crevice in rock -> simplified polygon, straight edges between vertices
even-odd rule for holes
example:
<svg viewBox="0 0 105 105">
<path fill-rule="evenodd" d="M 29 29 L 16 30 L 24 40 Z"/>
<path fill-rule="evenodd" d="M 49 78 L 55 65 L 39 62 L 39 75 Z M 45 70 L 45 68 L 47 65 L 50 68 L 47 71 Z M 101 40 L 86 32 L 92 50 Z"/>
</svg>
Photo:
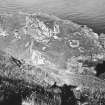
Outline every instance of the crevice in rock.
<svg viewBox="0 0 105 105">
<path fill-rule="evenodd" d="M 97 73 L 96 75 L 98 78 L 101 74 L 105 73 L 105 61 L 102 62 L 104 63 L 99 64 L 101 63 L 98 63 L 95 69 Z"/>
<path fill-rule="evenodd" d="M 61 97 L 62 102 L 61 105 L 78 105 L 77 102 L 77 100 L 74 94 L 72 88 L 73 90 L 74 86 L 70 86 L 64 85 L 65 86 L 61 87 L 62 92 Z"/>
</svg>

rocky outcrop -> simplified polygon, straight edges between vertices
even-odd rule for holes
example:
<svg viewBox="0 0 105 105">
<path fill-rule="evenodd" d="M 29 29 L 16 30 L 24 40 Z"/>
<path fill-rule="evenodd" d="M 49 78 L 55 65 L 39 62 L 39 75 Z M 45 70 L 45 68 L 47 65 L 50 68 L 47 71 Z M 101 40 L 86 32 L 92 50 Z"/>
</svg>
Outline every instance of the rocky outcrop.
<svg viewBox="0 0 105 105">
<path fill-rule="evenodd" d="M 27 103 L 43 105 L 43 104 L 48 105 L 60 105 L 66 101 L 62 102 L 62 97 L 64 98 L 66 87 L 68 92 L 71 92 L 72 96 L 68 95 L 67 97 L 72 98 L 67 102 L 69 103 L 73 101 L 74 105 L 79 104 L 82 96 L 77 97 L 78 89 L 81 95 L 84 91 L 85 87 L 91 94 L 94 89 L 104 92 L 105 81 L 96 77 L 96 72 L 95 68 L 98 63 L 102 63 L 105 59 L 104 34 L 101 34 L 100 36 L 91 29 L 86 26 L 79 25 L 70 21 L 66 20 L 62 20 L 54 16 L 47 15 L 42 13 L 30 14 L 18 13 L 20 14 L 2 15 L 0 17 L 0 69 L 1 87 L 1 91 L 4 87 L 3 91 L 10 89 L 14 93 L 19 93 L 23 99 L 23 105 Z M 85 102 L 84 100 L 82 103 L 87 103 L 87 97 Z"/>
</svg>

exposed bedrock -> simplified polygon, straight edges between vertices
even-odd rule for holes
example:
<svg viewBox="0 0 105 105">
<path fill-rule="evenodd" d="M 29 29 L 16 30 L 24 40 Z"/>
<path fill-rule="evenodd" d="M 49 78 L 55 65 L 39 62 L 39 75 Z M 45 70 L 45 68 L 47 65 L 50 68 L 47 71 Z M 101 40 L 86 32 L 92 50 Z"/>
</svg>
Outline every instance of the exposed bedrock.
<svg viewBox="0 0 105 105">
<path fill-rule="evenodd" d="M 90 28 L 85 25 L 80 25 L 72 22 L 68 20 L 63 20 L 55 16 L 39 13 L 30 14 L 18 13 L 19 14 L 3 15 L 0 16 L 0 78 L 1 82 L 0 87 L 3 92 L 7 90 L 11 90 L 11 94 L 16 94 L 16 97 L 18 97 L 18 93 L 23 100 L 22 104 L 29 103 L 43 105 L 43 103 L 46 105 L 62 105 L 65 103 L 70 104 L 71 101 L 75 105 L 80 102 L 84 103 L 90 101 L 88 100 L 93 100 L 91 96 L 87 99 L 86 94 L 82 96 L 77 96 L 79 90 L 80 94 L 85 91 L 84 88 L 89 91 L 90 91 L 89 95 L 93 92 L 94 94 L 94 89 L 100 93 L 100 91 L 104 92 L 105 83 L 104 79 L 97 78 L 97 70 L 98 70 L 97 66 L 105 60 L 105 37 L 103 33 L 99 35 Z M 1 96 L 1 101 L 3 97 L 4 97 L 4 100 L 8 100 L 5 96 Z M 9 97 L 13 97 L 12 95 Z"/>
<path fill-rule="evenodd" d="M 0 23 L 1 27 L 0 34 L 0 49 L 8 55 L 13 57 L 12 58 L 17 64 L 18 65 L 22 62 L 24 62 L 24 64 L 19 71 L 17 70 L 13 70 L 15 75 L 14 77 L 25 79 L 28 81 L 34 77 L 36 71 L 42 71 L 44 72 L 40 75 L 43 75 L 42 80 L 46 80 L 49 84 L 54 84 L 54 81 L 56 81 L 58 85 L 69 84 L 77 85 L 80 83 L 84 84 L 84 80 L 86 82 L 89 87 L 88 79 L 86 78 L 91 78 L 97 80 L 96 85 L 99 80 L 92 76 L 92 75 L 96 75 L 96 71 L 95 68 L 97 64 L 97 63 L 101 63 L 105 59 L 104 38 L 104 34 L 99 35 L 85 25 L 79 25 L 68 20 L 63 20 L 55 16 L 42 13 L 38 13 L 30 14 L 22 13 L 6 15 L 5 14 L 0 16 Z M 10 72 L 9 69 L 7 74 L 5 73 L 1 75 L 4 75 L 8 76 L 11 78 L 13 76 Z M 27 65 L 31 65 L 32 66 L 30 71 L 28 70 Z M 30 73 L 31 77 L 28 77 Z M 24 66 L 25 68 L 27 70 L 24 70 Z M 5 71 L 0 71 L 3 72 Z"/>
</svg>

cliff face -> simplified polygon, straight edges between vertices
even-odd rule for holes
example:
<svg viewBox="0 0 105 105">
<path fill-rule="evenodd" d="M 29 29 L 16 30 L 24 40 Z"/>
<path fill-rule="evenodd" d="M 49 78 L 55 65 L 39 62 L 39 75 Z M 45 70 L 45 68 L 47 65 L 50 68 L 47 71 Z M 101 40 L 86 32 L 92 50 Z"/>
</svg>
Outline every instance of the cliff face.
<svg viewBox="0 0 105 105">
<path fill-rule="evenodd" d="M 89 91 L 93 89 L 102 89 L 104 92 L 105 81 L 100 79 L 95 76 L 96 72 L 95 68 L 97 64 L 103 62 L 105 59 L 104 35 L 105 34 L 101 34 L 100 36 L 91 29 L 86 26 L 76 24 L 71 21 L 67 20 L 63 20 L 55 16 L 45 14 L 41 13 L 30 14 L 26 13 L 20 13 L 16 14 L 9 14 L 0 16 L 0 69 L 1 87 L 7 87 L 11 87 L 15 91 L 19 93 L 24 97 L 25 89 L 27 88 L 29 92 L 29 96 L 34 93 L 34 98 L 38 96 L 38 101 L 41 97 L 41 100 L 45 101 L 46 105 L 48 101 L 51 105 L 57 105 L 57 103 L 61 104 L 61 93 L 58 91 L 61 90 L 64 85 L 73 86 L 72 91 L 75 87 L 77 93 L 78 88 L 81 92 L 83 88 L 91 88 Z M 44 97 L 48 92 L 48 97 Z M 51 93 L 51 99 L 49 98 Z M 33 92 L 38 92 L 37 94 Z M 39 90 L 36 89 L 39 87 Z M 44 90 L 41 88 L 44 87 Z"/>
</svg>

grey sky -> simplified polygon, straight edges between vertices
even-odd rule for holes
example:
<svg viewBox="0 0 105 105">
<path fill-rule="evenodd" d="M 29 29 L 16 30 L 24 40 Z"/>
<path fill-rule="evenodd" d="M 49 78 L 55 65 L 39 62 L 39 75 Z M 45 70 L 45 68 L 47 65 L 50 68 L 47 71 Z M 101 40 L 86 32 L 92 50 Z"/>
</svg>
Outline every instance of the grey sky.
<svg viewBox="0 0 105 105">
<path fill-rule="evenodd" d="M 0 12 L 9 11 L 7 12 L 11 11 L 13 12 L 23 10 L 26 12 L 29 11 L 35 12 L 39 10 L 43 12 L 50 13 L 60 17 L 61 18 L 67 19 L 71 19 L 71 20 L 79 22 L 83 24 L 87 24 L 91 26 L 92 27 L 97 27 L 98 29 L 105 30 L 105 0 L 0 0 L 1 1 L 0 4 Z M 26 7 L 25 9 L 23 8 Z"/>
</svg>

